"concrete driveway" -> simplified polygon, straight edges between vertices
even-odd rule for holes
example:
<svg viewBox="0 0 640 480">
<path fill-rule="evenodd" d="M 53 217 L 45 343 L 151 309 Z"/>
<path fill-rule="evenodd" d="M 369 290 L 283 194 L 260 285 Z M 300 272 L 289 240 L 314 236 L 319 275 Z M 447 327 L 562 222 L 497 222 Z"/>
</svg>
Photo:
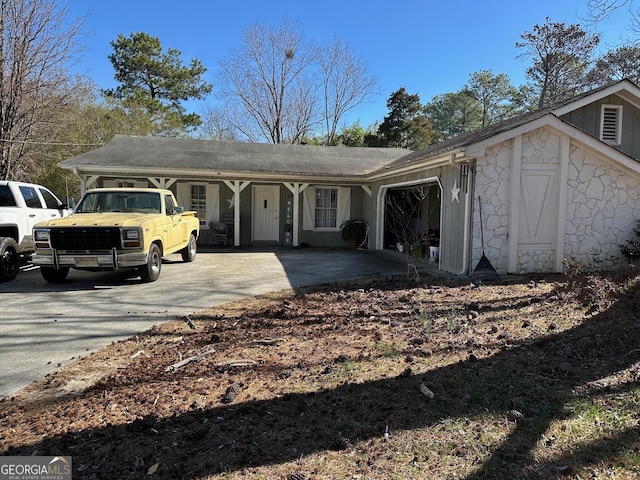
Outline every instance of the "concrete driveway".
<svg viewBox="0 0 640 480">
<path fill-rule="evenodd" d="M 49 284 L 43 280 L 38 269 L 27 265 L 14 282 L 0 283 L 0 398 L 11 394 L 62 365 L 111 343 L 149 329 L 153 325 L 227 302 L 272 291 L 376 274 L 380 275 L 406 273 L 405 258 L 396 252 L 296 249 L 259 250 L 243 248 L 229 251 L 199 252 L 194 263 L 184 264 L 178 255 L 168 256 L 163 263 L 160 280 L 145 285 L 139 279 L 116 272 L 91 273 L 72 270 L 65 284 Z"/>
</svg>

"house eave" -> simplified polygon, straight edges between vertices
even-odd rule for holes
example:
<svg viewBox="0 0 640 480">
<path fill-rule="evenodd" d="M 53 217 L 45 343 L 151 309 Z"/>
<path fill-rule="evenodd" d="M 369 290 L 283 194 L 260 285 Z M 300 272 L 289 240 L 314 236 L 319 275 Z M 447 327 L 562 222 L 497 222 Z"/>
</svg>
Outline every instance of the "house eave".
<svg viewBox="0 0 640 480">
<path fill-rule="evenodd" d="M 640 97 L 640 88 L 628 80 L 623 80 L 609 86 L 577 100 L 552 110 L 553 114 L 560 116 L 585 106 L 593 102 L 612 95 L 616 95 L 623 99 L 640 108 L 638 101 Z"/>
<path fill-rule="evenodd" d="M 484 152 L 490 147 L 509 140 L 517 136 L 525 134 L 540 128 L 547 128 L 552 130 L 559 135 L 564 135 L 570 138 L 572 142 L 578 143 L 584 148 L 609 161 L 613 161 L 626 171 L 640 176 L 640 162 L 634 159 L 557 117 L 555 114 L 550 113 L 540 118 L 512 129 L 480 142 L 468 146 L 465 151 L 468 156 L 478 158 L 484 156 Z"/>
<path fill-rule="evenodd" d="M 391 167 L 382 171 L 378 171 L 365 177 L 371 181 L 381 180 L 386 178 L 400 175 L 422 169 L 428 169 L 451 165 L 458 163 L 463 163 L 469 159 L 464 148 L 459 148 L 445 153 L 438 154 L 433 157 L 414 161 L 397 167 Z"/>
<path fill-rule="evenodd" d="M 61 165 L 62 168 L 74 171 L 81 175 L 94 175 L 116 177 L 159 177 L 189 179 L 198 179 L 203 181 L 244 180 L 259 182 L 280 183 L 284 181 L 298 181 L 308 183 L 334 183 L 360 185 L 370 183 L 365 176 L 347 175 L 319 175 L 294 173 L 272 172 L 228 171 L 221 171 L 198 169 L 166 169 L 154 167 L 137 167 L 117 166 L 119 167 L 93 165 L 89 166 L 73 165 Z"/>
<path fill-rule="evenodd" d="M 559 118 L 555 113 L 550 113 L 480 141 L 473 143 L 445 152 L 440 152 L 431 157 L 415 160 L 397 167 L 391 167 L 366 176 L 369 181 L 379 180 L 412 172 L 419 170 L 458 164 L 468 162 L 485 156 L 487 149 L 493 146 L 510 140 L 518 136 L 526 134 L 540 128 L 548 128 L 560 135 L 565 135 L 598 155 L 612 160 L 626 170 L 636 175 L 640 174 L 640 162 L 619 151 Z"/>
</svg>

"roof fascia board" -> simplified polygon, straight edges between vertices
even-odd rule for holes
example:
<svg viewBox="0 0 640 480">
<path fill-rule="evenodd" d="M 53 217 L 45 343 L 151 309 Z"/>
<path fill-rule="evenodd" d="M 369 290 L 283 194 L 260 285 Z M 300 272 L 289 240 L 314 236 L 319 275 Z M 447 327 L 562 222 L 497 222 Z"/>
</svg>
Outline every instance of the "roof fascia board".
<svg viewBox="0 0 640 480">
<path fill-rule="evenodd" d="M 547 114 L 541 117 L 513 128 L 504 132 L 499 133 L 493 136 L 467 146 L 464 151 L 469 156 L 479 158 L 484 157 L 486 149 L 492 146 L 509 140 L 517 136 L 522 135 L 539 128 L 547 126 L 554 120 L 556 120 L 564 125 L 568 125 L 560 120 L 552 114 Z"/>
<path fill-rule="evenodd" d="M 617 95 L 629 102 L 637 106 L 640 105 L 640 88 L 638 87 L 628 80 L 623 80 L 585 97 L 557 108 L 552 111 L 555 115 L 560 116 L 594 102 L 611 95 Z"/>
<path fill-rule="evenodd" d="M 106 166 L 85 166 L 79 165 L 72 168 L 81 174 L 96 174 L 114 176 L 120 176 L 129 175 L 133 176 L 182 178 L 191 177 L 201 179 L 222 181 L 226 179 L 245 179 L 253 181 L 266 181 L 275 182 L 292 181 L 312 183 L 346 183 L 359 185 L 368 183 L 367 178 L 358 176 L 342 176 L 310 175 L 290 173 L 265 173 L 243 172 L 229 172 L 209 171 L 198 169 L 165 169 L 118 166 L 117 168 Z"/>
<path fill-rule="evenodd" d="M 393 176 L 400 175 L 404 173 L 413 172 L 419 169 L 435 168 L 452 164 L 452 158 L 458 160 L 459 156 L 465 153 L 463 149 L 456 149 L 444 154 L 437 155 L 436 157 L 424 159 L 394 168 L 392 168 L 383 172 L 378 171 L 373 174 L 367 175 L 366 178 L 371 181 L 383 179 Z"/>
<path fill-rule="evenodd" d="M 497 135 L 486 140 L 470 146 L 466 149 L 466 153 L 471 157 L 475 157 L 480 156 L 476 153 L 491 146 L 511 139 L 516 136 L 524 134 L 539 128 L 549 128 L 560 135 L 566 135 L 570 138 L 572 142 L 577 142 L 595 154 L 609 162 L 613 161 L 626 171 L 640 176 L 640 163 L 634 159 L 588 134 L 583 131 L 560 119 L 553 114 L 549 114 L 526 124 L 522 125 L 502 134 Z"/>
</svg>

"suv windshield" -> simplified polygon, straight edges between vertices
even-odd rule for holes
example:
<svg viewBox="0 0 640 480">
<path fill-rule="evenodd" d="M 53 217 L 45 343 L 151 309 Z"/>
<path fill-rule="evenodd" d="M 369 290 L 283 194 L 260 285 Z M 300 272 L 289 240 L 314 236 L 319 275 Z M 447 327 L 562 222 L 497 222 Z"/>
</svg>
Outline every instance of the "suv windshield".
<svg viewBox="0 0 640 480">
<path fill-rule="evenodd" d="M 152 192 L 134 192 L 112 191 L 104 192 L 88 192 L 84 197 L 76 209 L 74 213 L 94 213 L 117 212 L 160 213 L 160 194 Z"/>
</svg>

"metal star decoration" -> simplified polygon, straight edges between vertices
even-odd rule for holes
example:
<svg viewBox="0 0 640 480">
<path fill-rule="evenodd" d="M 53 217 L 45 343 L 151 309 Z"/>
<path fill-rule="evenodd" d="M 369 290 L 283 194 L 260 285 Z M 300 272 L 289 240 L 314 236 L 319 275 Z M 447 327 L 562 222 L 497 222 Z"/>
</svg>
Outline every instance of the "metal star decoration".
<svg viewBox="0 0 640 480">
<path fill-rule="evenodd" d="M 459 198 L 460 188 L 458 188 L 457 184 L 457 180 L 454 180 L 454 185 L 452 189 L 451 188 L 452 198 L 452 203 L 455 201 L 460 202 Z"/>
</svg>

